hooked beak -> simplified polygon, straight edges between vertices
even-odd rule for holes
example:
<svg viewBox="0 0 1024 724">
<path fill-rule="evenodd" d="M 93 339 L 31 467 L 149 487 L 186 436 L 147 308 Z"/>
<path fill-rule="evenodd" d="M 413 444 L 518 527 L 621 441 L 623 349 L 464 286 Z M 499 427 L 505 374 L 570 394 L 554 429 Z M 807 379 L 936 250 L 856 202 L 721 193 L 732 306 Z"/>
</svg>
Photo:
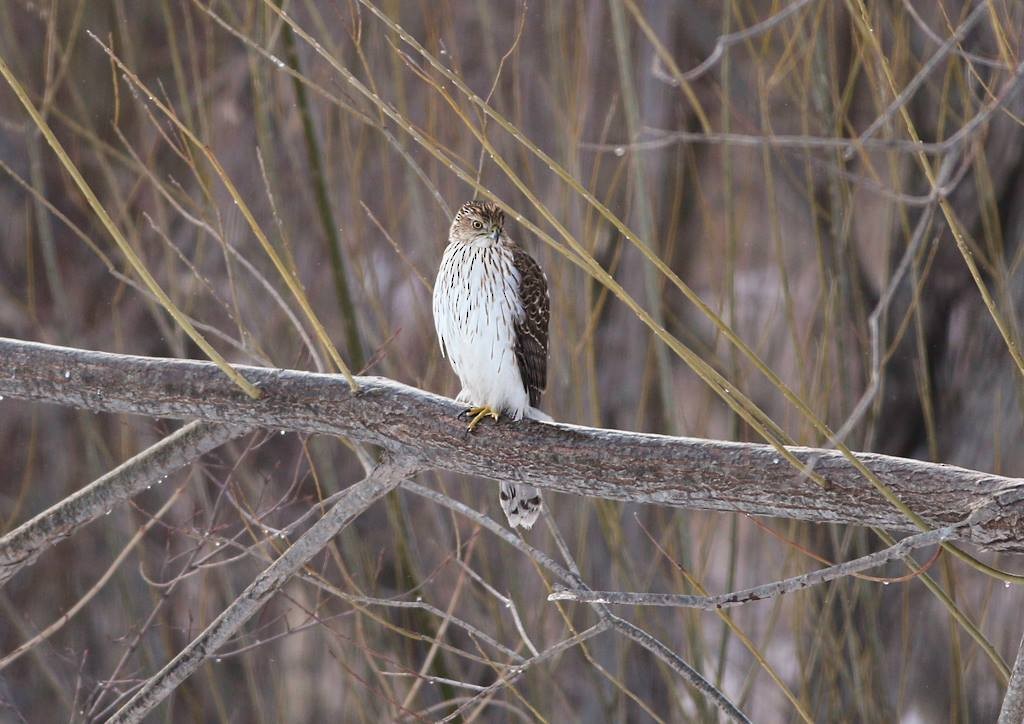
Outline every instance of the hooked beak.
<svg viewBox="0 0 1024 724">
<path fill-rule="evenodd" d="M 497 242 L 500 236 L 501 231 L 500 227 L 492 227 L 492 238 L 494 242 Z"/>
</svg>

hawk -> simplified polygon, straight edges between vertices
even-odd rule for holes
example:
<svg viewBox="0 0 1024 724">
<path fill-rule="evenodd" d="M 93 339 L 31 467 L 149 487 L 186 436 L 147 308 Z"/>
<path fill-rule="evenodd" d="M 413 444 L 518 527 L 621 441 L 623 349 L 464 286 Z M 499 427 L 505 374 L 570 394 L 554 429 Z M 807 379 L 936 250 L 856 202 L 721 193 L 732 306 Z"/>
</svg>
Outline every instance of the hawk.
<svg viewBox="0 0 1024 724">
<path fill-rule="evenodd" d="M 550 421 L 550 417 L 535 408 L 546 385 L 549 311 L 549 298 L 546 279 L 537 262 L 504 232 L 505 213 L 492 202 L 464 203 L 454 218 L 433 290 L 433 315 L 443 357 L 447 356 L 463 387 L 456 400 L 469 405 L 469 432 L 487 416 L 496 420 L 503 413 L 517 421 L 525 417 Z M 501 481 L 499 499 L 511 527 L 531 528 L 540 513 L 540 492 L 533 486 Z"/>
</svg>

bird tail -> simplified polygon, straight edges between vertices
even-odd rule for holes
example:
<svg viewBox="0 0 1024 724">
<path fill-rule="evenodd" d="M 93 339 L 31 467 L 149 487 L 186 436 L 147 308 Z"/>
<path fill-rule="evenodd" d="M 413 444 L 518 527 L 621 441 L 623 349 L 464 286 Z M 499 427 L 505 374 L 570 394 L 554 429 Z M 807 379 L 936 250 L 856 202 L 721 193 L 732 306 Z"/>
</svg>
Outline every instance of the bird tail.
<svg viewBox="0 0 1024 724">
<path fill-rule="evenodd" d="M 540 491 L 532 485 L 502 481 L 500 485 L 499 500 L 511 528 L 520 527 L 530 530 L 540 515 L 542 503 Z M 525 412 L 524 417 L 543 422 L 553 422 L 553 418 L 535 407 L 531 407 Z"/>
<path fill-rule="evenodd" d="M 512 528 L 521 527 L 528 530 L 532 527 L 540 515 L 542 502 L 540 492 L 536 487 L 526 484 L 501 481 L 499 496 L 500 504 Z"/>
</svg>

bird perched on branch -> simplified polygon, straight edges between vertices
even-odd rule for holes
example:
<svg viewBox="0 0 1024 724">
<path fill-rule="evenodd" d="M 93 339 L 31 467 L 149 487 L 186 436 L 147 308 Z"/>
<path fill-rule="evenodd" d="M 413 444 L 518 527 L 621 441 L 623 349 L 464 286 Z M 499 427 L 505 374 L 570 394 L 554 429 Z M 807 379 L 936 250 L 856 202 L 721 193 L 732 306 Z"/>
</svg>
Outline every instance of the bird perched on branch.
<svg viewBox="0 0 1024 724">
<path fill-rule="evenodd" d="M 455 215 L 433 291 L 433 315 L 442 353 L 448 358 L 463 387 L 456 400 L 470 406 L 468 430 L 472 432 L 486 416 L 497 420 L 502 413 L 517 421 L 525 417 L 550 421 L 550 417 L 535 408 L 546 385 L 549 311 L 549 299 L 546 278 L 535 260 L 504 233 L 505 212 L 492 203 L 475 201 L 464 204 Z M 500 503 L 512 527 L 531 528 L 540 513 L 541 494 L 534 486 L 500 482 Z"/>
</svg>

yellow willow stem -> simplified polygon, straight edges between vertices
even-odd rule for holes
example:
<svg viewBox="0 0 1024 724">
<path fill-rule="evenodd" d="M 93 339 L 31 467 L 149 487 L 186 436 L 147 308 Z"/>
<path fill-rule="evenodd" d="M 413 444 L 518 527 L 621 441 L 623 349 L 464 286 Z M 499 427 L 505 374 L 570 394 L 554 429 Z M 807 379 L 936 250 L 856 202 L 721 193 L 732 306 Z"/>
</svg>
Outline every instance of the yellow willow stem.
<svg viewBox="0 0 1024 724">
<path fill-rule="evenodd" d="M 63 147 L 39 112 L 33 105 L 24 89 L 12 73 L 4 58 L 0 55 L 0 72 L 31 117 L 35 125 L 42 134 L 87 201 L 128 261 L 131 267 L 172 318 L 215 364 L 223 370 L 246 394 L 255 399 L 261 396 L 260 390 L 241 375 L 212 346 L 192 324 L 163 290 L 113 221 Z"/>
<path fill-rule="evenodd" d="M 286 284 L 313 328 L 318 339 L 338 369 L 345 377 L 353 391 L 358 390 L 358 384 L 348 366 L 341 357 L 309 302 L 300 282 L 284 262 L 260 227 L 251 211 L 234 184 L 208 145 L 202 142 L 176 115 L 172 110 L 159 100 L 141 80 L 98 38 L 89 33 L 131 82 L 145 93 L 148 98 L 194 146 L 204 154 L 242 214 L 263 249 Z"/>
</svg>

